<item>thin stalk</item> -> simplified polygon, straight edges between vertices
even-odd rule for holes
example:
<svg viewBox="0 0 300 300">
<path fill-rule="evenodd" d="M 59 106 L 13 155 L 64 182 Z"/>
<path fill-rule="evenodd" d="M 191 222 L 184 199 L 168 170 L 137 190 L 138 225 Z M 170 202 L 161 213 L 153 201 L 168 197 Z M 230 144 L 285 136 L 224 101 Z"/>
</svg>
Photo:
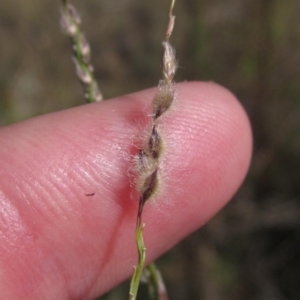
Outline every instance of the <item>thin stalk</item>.
<svg viewBox="0 0 300 300">
<path fill-rule="evenodd" d="M 154 263 L 152 263 L 147 266 L 145 270 L 148 286 L 149 296 L 151 300 L 168 300 L 168 296 L 167 293 L 166 288 L 161 275 L 159 271 Z"/>
<path fill-rule="evenodd" d="M 141 220 L 143 207 L 143 203 L 144 202 L 140 201 L 136 227 L 136 241 L 138 252 L 138 264 L 134 269 L 134 273 L 131 280 L 129 295 L 129 300 L 134 300 L 136 299 L 139 286 L 144 267 L 146 255 L 146 249 L 144 244 L 143 233 L 143 229 L 144 227 Z"/>
<path fill-rule="evenodd" d="M 144 244 L 143 233 L 144 225 L 142 222 L 142 215 L 145 202 L 153 196 L 159 184 L 159 161 L 162 150 L 162 137 L 159 131 L 158 124 L 161 117 L 171 106 L 173 102 L 175 94 L 175 90 L 173 86 L 173 79 L 176 69 L 175 51 L 169 43 L 169 39 L 172 33 L 174 26 L 175 18 L 172 14 L 175 0 L 172 0 L 169 15 L 169 20 L 163 45 L 164 50 L 163 57 L 162 78 L 159 83 L 157 93 L 153 100 L 153 111 L 151 123 L 151 129 L 147 140 L 143 148 L 139 149 L 139 153 L 137 159 L 137 188 L 140 193 L 139 205 L 136 226 L 136 242 L 138 253 L 138 264 L 134 268 L 134 272 L 131 281 L 129 295 L 129 300 L 136 300 L 139 286 L 144 267 L 146 255 L 146 249 Z M 148 282 L 150 290 L 153 289 L 152 295 L 160 300 L 167 299 L 165 289 L 163 293 L 159 284 L 163 280 L 158 280 L 158 276 L 153 267 L 149 267 L 149 271 L 152 275 L 153 283 Z"/>
<path fill-rule="evenodd" d="M 94 76 L 93 68 L 90 62 L 91 57 L 91 53 L 89 44 L 81 28 L 81 19 L 79 15 L 74 6 L 70 4 L 68 0 L 62 0 L 62 5 L 61 22 L 63 29 L 68 36 L 70 40 L 72 46 L 73 54 L 73 58 L 76 68 L 76 72 L 79 79 L 84 89 L 85 97 L 88 102 L 98 102 L 104 99 L 99 89 L 98 85 Z"/>
</svg>

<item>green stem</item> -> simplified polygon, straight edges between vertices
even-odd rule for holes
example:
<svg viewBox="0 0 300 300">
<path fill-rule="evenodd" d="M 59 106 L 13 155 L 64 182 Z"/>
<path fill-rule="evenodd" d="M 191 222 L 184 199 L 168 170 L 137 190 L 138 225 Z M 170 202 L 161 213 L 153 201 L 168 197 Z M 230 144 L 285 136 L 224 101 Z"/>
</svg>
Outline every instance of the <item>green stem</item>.
<svg viewBox="0 0 300 300">
<path fill-rule="evenodd" d="M 152 263 L 146 267 L 146 275 L 149 293 L 149 296 L 151 300 L 168 300 L 168 297 L 164 282 L 160 273 L 154 263 Z"/>
<path fill-rule="evenodd" d="M 136 241 L 138 252 L 138 264 L 134 269 L 134 273 L 131 280 L 130 287 L 129 296 L 129 300 L 136 300 L 139 286 L 144 267 L 146 254 L 146 249 L 144 243 L 143 234 L 143 230 L 144 226 L 141 222 L 141 214 L 139 214 L 137 219 L 136 232 Z"/>
</svg>

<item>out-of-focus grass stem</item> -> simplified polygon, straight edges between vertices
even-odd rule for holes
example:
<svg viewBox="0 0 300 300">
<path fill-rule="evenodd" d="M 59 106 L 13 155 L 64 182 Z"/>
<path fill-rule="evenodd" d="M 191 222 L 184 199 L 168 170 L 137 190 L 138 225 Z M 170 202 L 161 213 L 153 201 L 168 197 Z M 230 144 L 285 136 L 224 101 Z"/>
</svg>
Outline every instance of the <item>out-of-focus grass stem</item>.
<svg viewBox="0 0 300 300">
<path fill-rule="evenodd" d="M 70 40 L 72 46 L 73 54 L 73 58 L 76 68 L 76 72 L 79 79 L 83 86 L 86 100 L 89 102 L 98 102 L 104 99 L 100 91 L 94 75 L 94 71 L 93 67 L 90 62 L 91 57 L 91 53 L 89 44 L 81 28 L 81 20 L 80 16 L 73 5 L 70 4 L 68 0 L 62 0 L 62 4 L 61 23 L 63 29 L 68 36 Z"/>
</svg>

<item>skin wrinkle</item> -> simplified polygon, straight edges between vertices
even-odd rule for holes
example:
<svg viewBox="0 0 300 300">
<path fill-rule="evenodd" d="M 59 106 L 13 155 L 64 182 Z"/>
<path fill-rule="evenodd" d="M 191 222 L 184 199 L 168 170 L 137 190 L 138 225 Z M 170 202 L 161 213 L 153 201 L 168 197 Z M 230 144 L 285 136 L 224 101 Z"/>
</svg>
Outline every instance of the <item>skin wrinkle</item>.
<svg viewBox="0 0 300 300">
<path fill-rule="evenodd" d="M 50 220 L 58 215 L 67 216 L 71 212 L 69 202 L 65 196 L 65 191 L 69 189 L 69 183 L 65 182 L 65 177 L 67 177 L 66 171 L 64 171 L 63 167 L 58 167 L 52 164 L 44 170 L 46 171 L 41 170 L 42 175 L 40 183 L 38 183 L 39 187 L 37 194 L 36 186 L 38 181 L 34 180 L 30 182 L 30 186 L 27 190 L 30 189 L 30 191 L 35 190 L 36 194 L 32 196 L 28 191 L 26 198 L 33 200 L 28 204 L 34 209 L 36 209 L 36 212 L 39 216 L 44 215 L 42 217 Z M 68 195 L 70 197 L 75 197 L 76 193 L 71 189 Z M 44 199 L 49 199 L 49 195 L 52 195 L 51 198 L 53 197 L 53 201 L 49 201 L 45 202 Z M 48 217 L 48 213 L 51 213 Z"/>
<path fill-rule="evenodd" d="M 102 158 L 105 157 L 105 153 L 109 150 L 102 150 L 101 148 L 101 155 L 95 155 L 95 157 L 91 163 L 87 162 L 86 162 L 86 166 L 82 166 L 83 174 L 84 172 L 87 174 L 90 173 L 91 168 L 88 168 L 89 164 L 92 165 L 98 166 L 98 172 L 99 170 L 99 166 L 103 167 L 102 168 L 101 173 L 102 173 L 102 177 L 103 179 L 107 178 L 106 182 L 103 182 L 102 186 L 104 191 L 107 190 L 108 192 L 109 188 L 109 187 L 106 188 L 107 184 L 110 184 L 113 172 L 116 172 L 117 167 L 113 169 L 111 163 L 106 160 L 103 160 Z M 70 169 L 74 171 L 73 173 L 74 173 L 72 177 L 77 177 L 74 181 L 78 183 L 79 181 L 81 184 L 84 179 L 84 175 L 80 176 L 81 169 L 75 168 L 73 167 L 75 166 L 71 166 L 70 165 Z M 88 170 L 90 171 L 85 172 L 84 168 L 90 169 Z M 90 160 L 90 157 L 88 157 L 87 156 L 86 161 Z M 118 160 L 113 163 L 118 164 Z M 82 164 L 82 162 L 81 161 L 78 165 Z M 69 167 L 64 166 L 64 168 L 69 168 Z M 92 154 L 89 154 L 89 156 L 92 156 Z M 107 199 L 109 196 L 111 195 L 107 195 Z M 99 158 L 100 158 L 102 159 L 100 161 Z M 59 179 L 62 180 L 62 178 Z M 115 179 L 118 180 L 118 178 Z M 107 174 L 106 176 L 104 175 Z M 98 185 L 99 187 L 99 182 Z M 99 188 L 98 186 L 97 189 Z"/>
<path fill-rule="evenodd" d="M 164 174 L 165 172 L 173 174 L 172 161 L 178 161 L 176 166 L 176 170 L 180 171 L 178 176 L 171 176 L 177 179 L 175 186 L 180 184 L 183 179 L 190 177 L 191 172 L 189 169 L 189 167 L 193 161 L 197 160 L 196 154 L 190 155 L 191 151 L 194 152 L 189 146 L 187 149 L 186 145 L 194 142 L 197 136 L 198 137 L 199 127 L 203 130 L 200 126 L 190 126 L 188 136 L 185 129 L 187 124 L 186 120 L 181 118 L 179 123 L 174 124 L 169 124 L 173 132 L 172 136 L 166 139 L 166 152 L 164 155 L 163 163 L 162 165 L 166 163 L 165 160 L 170 161 L 164 169 Z M 205 149 L 199 149 L 202 154 L 202 158 L 206 147 L 202 147 Z M 178 157 L 181 157 L 182 153 L 184 153 L 184 159 L 178 160 Z M 203 167 L 201 164 L 201 169 L 203 172 Z M 193 178 L 188 179 L 193 181 Z M 178 156 L 173 158 L 172 156 Z M 164 179 L 164 184 L 166 184 L 165 181 Z M 169 184 L 174 186 L 174 184 Z M 206 134 L 203 138 L 205 138 Z"/>
<path fill-rule="evenodd" d="M 20 193 L 20 197 L 22 200 L 22 202 L 27 201 L 32 198 L 33 203 L 38 203 L 42 204 L 44 202 L 42 201 L 35 201 L 35 200 L 37 196 L 37 192 L 35 188 L 35 184 L 36 182 L 34 178 L 36 176 L 31 176 L 31 169 L 35 166 L 23 164 L 22 167 L 24 175 L 22 181 L 18 180 L 15 184 L 15 187 L 19 189 L 21 191 L 22 195 Z M 46 187 L 48 186 L 44 182 L 42 190 L 47 191 Z M 54 185 L 52 184 L 50 188 L 53 196 Z M 60 191 L 57 195 L 57 199 L 62 198 L 61 196 L 61 192 Z M 62 189 L 62 182 L 60 182 L 58 186 Z M 48 177 L 51 178 L 51 177 L 48 172 Z M 15 181 L 13 176 L 11 180 Z M 29 202 L 28 205 L 32 205 Z M 35 205 L 33 205 L 34 209 Z M 32 178 L 29 180 L 27 179 Z M 44 177 L 45 178 L 43 175 L 42 178 Z M 56 205 L 55 208 L 57 208 Z"/>
<path fill-rule="evenodd" d="M 118 195 L 120 190 L 125 191 L 129 189 L 128 182 L 123 180 L 127 176 L 127 172 L 126 163 L 128 166 L 128 162 L 120 161 L 120 156 L 118 155 L 118 159 L 113 164 L 109 161 L 102 159 L 102 156 L 95 155 L 89 163 L 90 167 L 88 168 L 91 169 L 95 166 L 94 174 L 96 174 L 97 167 L 99 173 L 99 166 L 105 166 L 104 170 L 107 172 L 102 171 L 101 174 L 103 182 L 101 183 L 97 183 L 96 191 L 101 191 L 100 195 L 105 195 L 105 198 L 109 204 L 109 202 L 114 201 L 122 210 L 122 205 L 120 206 L 118 201 L 115 199 L 119 199 Z M 115 186 L 118 186 L 120 188 L 118 190 L 114 189 Z"/>
</svg>

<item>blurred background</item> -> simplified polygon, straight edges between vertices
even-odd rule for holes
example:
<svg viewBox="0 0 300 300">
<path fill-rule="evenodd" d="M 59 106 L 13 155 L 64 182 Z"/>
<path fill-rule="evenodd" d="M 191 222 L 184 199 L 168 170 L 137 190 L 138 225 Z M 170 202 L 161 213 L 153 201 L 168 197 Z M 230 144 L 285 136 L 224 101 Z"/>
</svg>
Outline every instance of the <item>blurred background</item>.
<svg viewBox="0 0 300 300">
<path fill-rule="evenodd" d="M 158 261 L 172 300 L 253 300 L 300 300 L 300 65 L 300 0 L 178 0 L 175 9 L 177 21 L 172 42 L 177 49 L 179 64 L 176 80 L 210 80 L 225 86 L 237 96 L 249 114 L 254 132 L 254 151 L 251 169 L 243 185 L 231 203 L 209 223 L 182 242 Z M 84 103 L 82 89 L 75 75 L 68 39 L 62 34 L 59 19 L 59 1 L 47 0 L 32 1 L 0 0 L 0 125 L 5 125 L 37 115 L 63 109 Z M 166 27 L 169 1 L 155 0 L 144 1 L 136 0 L 73 0 L 74 4 L 82 16 L 84 29 L 92 47 L 92 60 L 100 86 L 106 98 L 132 92 L 157 85 L 160 75 L 161 43 Z M 127 299 L 128 282 L 99 299 L 108 300 Z"/>
</svg>

